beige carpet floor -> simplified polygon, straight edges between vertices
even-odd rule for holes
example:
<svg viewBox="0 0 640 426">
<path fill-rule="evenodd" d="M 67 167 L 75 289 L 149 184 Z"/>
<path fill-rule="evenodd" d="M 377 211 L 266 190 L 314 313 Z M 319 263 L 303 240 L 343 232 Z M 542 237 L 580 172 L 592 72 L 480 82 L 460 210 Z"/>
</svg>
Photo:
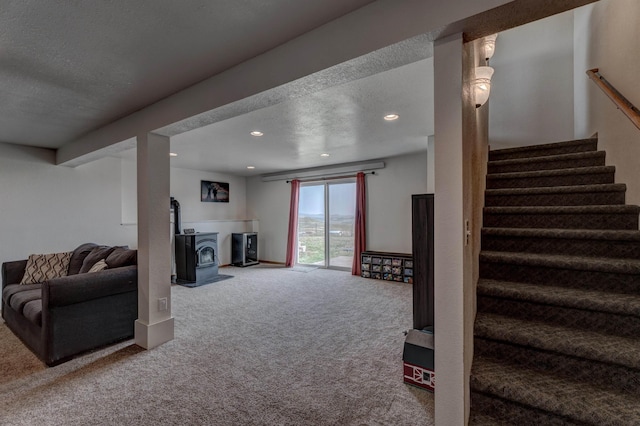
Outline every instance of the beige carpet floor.
<svg viewBox="0 0 640 426">
<path fill-rule="evenodd" d="M 403 331 L 411 327 L 411 285 L 363 279 L 344 272 L 320 269 L 304 273 L 271 266 L 258 265 L 246 268 L 226 267 L 219 271 L 235 278 L 194 288 L 172 286 L 172 311 L 176 322 L 176 339 L 148 352 L 127 341 L 78 357 L 54 368 L 45 368 L 0 321 L 0 424 L 7 425 L 433 425 L 433 394 L 407 385 L 402 382 L 402 363 Z"/>
</svg>

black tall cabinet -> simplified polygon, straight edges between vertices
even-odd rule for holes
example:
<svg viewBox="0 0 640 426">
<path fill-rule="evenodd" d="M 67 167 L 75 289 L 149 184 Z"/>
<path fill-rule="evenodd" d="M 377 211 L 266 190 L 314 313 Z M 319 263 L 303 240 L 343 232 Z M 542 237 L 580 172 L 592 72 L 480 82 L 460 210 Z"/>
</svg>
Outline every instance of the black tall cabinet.
<svg viewBox="0 0 640 426">
<path fill-rule="evenodd" d="M 413 328 L 420 330 L 434 325 L 434 237 L 433 233 L 434 227 L 434 194 L 414 194 L 412 198 L 412 252 L 414 268 L 413 289 Z"/>
</svg>

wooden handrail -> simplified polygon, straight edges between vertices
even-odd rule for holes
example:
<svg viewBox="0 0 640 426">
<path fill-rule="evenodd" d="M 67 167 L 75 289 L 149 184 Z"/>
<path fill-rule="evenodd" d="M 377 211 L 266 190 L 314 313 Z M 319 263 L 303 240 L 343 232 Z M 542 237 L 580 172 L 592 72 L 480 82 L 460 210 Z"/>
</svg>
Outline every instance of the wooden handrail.
<svg viewBox="0 0 640 426">
<path fill-rule="evenodd" d="M 640 130 L 640 111 L 601 75 L 598 68 L 595 68 L 587 71 L 587 75 L 593 80 L 614 103 L 632 122 Z"/>
</svg>

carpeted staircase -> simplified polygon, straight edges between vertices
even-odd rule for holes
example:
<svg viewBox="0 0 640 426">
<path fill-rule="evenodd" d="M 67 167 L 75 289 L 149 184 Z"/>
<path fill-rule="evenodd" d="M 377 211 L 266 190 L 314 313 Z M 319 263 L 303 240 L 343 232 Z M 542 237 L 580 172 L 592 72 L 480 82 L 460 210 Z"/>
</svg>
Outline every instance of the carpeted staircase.
<svg viewBox="0 0 640 426">
<path fill-rule="evenodd" d="M 640 425 L 640 233 L 638 229 L 639 207 L 625 204 L 625 184 L 614 184 L 615 167 L 605 166 L 605 153 L 597 150 L 597 139 L 588 139 L 529 147 L 492 151 L 489 158 L 477 299 L 478 309 L 475 324 L 474 356 L 471 379 L 471 425 L 478 425 Z"/>
</svg>

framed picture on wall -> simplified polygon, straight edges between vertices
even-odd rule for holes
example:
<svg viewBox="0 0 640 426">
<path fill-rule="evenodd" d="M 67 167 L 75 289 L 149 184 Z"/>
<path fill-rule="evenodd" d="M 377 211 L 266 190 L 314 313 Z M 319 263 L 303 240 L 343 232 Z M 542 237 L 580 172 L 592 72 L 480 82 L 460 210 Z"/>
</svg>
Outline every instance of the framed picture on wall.
<svg viewBox="0 0 640 426">
<path fill-rule="evenodd" d="M 221 182 L 217 182 L 201 180 L 201 202 L 218 202 L 229 203 L 229 183 Z"/>
</svg>

